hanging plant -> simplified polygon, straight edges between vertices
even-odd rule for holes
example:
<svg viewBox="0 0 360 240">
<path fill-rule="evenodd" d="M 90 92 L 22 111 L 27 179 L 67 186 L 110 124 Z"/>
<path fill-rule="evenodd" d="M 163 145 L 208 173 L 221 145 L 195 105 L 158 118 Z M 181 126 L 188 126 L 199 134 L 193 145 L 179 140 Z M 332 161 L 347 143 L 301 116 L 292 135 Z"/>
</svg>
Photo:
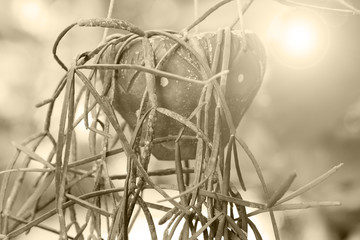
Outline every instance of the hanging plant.
<svg viewBox="0 0 360 240">
<path fill-rule="evenodd" d="M 269 211 L 276 239 L 280 239 L 273 211 L 338 205 L 338 202 L 326 202 L 289 204 L 288 201 L 313 188 L 336 171 L 340 165 L 306 185 L 284 196 L 297 175 L 291 173 L 273 194 L 269 194 L 260 166 L 246 144 L 236 132 L 236 128 L 260 88 L 266 67 L 266 59 L 262 44 L 254 33 L 244 32 L 241 15 L 249 8 L 253 0 L 243 7 L 238 0 L 240 30 L 234 30 L 234 24 L 216 32 L 194 33 L 190 31 L 217 9 L 232 0 L 226 0 L 218 3 L 181 32 L 152 30 L 145 31 L 126 21 L 115 19 L 83 19 L 67 27 L 59 36 L 54 45 L 53 52 L 56 60 L 66 72 L 50 99 L 43 101 L 38 107 L 49 105 L 43 131 L 15 145 L 17 152 L 5 171 L 0 191 L 0 226 L 2 239 L 12 239 L 36 227 L 53 232 L 63 239 L 101 239 L 103 235 L 111 239 L 128 239 L 129 231 L 140 210 L 144 213 L 152 239 L 160 239 L 150 208 L 163 211 L 164 215 L 158 224 L 168 224 L 161 239 L 172 239 L 175 230 L 181 228 L 180 239 L 197 239 L 200 235 L 205 239 L 246 239 L 250 227 L 258 240 L 262 239 L 261 232 L 249 217 Z M 69 68 L 57 56 L 57 49 L 62 38 L 75 26 L 113 28 L 127 32 L 109 36 L 95 49 L 78 55 Z M 243 198 L 242 194 L 246 187 L 241 171 L 238 154 L 239 146 L 246 152 L 262 185 L 267 202 L 259 203 Z M 89 141 L 90 157 L 79 159 L 77 151 L 76 131 L 81 121 L 89 131 Z M 62 92 L 64 96 L 57 136 L 50 131 L 53 110 Z M 25 200 L 17 198 L 27 172 L 34 172 L 34 188 Z M 110 175 L 108 171 L 109 156 L 117 158 L 126 170 L 126 175 Z M 147 189 L 153 189 L 172 205 L 171 209 L 144 197 L 143 192 Z M 174 168 L 148 171 L 149 161 L 173 160 Z M 74 189 L 87 177 L 93 190 L 77 196 Z M 165 185 L 156 184 L 152 176 L 173 175 L 173 182 Z M 42 223 L 54 215 L 58 216 L 59 230 L 48 227 Z M 36 152 L 40 145 L 50 142 L 52 146 L 47 156 L 41 156 Z M 231 161 L 235 162 L 238 184 L 230 182 Z M 86 209 L 85 218 L 78 217 L 77 205 Z M 124 125 L 128 125 L 132 133 L 128 138 L 124 132 Z M 178 190 L 178 196 L 169 197 L 168 190 Z M 81 103 L 84 111 L 79 118 L 75 118 Z M 42 164 L 42 168 L 29 167 L 32 161 Z M 125 180 L 122 187 L 115 187 L 115 180 Z M 17 174 L 14 186 L 10 184 L 10 176 Z M 22 206 L 15 210 L 14 205 L 19 199 Z M 93 163 L 93 168 L 86 170 L 83 165 Z M 69 233 L 71 227 L 75 228 L 76 236 Z M 53 191 L 53 197 L 45 197 L 48 191 Z M 19 169 L 14 166 L 17 162 L 23 163 Z M 106 225 L 107 233 L 103 232 L 101 225 Z M 123 123 L 116 111 L 124 118 Z"/>
</svg>

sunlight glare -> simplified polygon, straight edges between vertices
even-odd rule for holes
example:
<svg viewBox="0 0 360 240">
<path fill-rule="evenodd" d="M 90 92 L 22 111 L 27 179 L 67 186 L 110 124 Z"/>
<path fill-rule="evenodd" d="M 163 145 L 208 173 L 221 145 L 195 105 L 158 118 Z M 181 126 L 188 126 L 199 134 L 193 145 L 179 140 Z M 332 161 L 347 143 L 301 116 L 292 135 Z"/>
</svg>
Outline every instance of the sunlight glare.
<svg viewBox="0 0 360 240">
<path fill-rule="evenodd" d="M 306 54 L 306 52 L 311 51 L 315 44 L 316 38 L 312 28 L 310 24 L 304 21 L 303 22 L 299 21 L 300 22 L 295 22 L 286 30 L 284 39 L 285 39 L 286 46 L 288 50 L 295 54 Z"/>
<path fill-rule="evenodd" d="M 328 31 L 328 27 L 317 13 L 301 9 L 297 9 L 284 12 L 278 15 L 271 24 L 268 33 L 269 45 L 273 56 L 282 63 L 288 66 L 299 68 L 308 67 L 313 65 L 321 60 L 325 54 L 327 50 L 329 40 Z"/>
</svg>

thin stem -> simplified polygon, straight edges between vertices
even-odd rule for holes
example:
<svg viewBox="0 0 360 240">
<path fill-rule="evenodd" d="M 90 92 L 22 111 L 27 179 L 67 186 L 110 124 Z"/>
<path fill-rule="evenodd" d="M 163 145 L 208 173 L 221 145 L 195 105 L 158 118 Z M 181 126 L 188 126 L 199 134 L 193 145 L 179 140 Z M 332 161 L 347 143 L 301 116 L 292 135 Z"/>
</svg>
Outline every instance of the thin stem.
<svg viewBox="0 0 360 240">
<path fill-rule="evenodd" d="M 282 199 L 277 202 L 276 205 L 278 205 L 288 201 L 308 191 L 316 186 L 321 183 L 335 173 L 343 164 L 343 163 L 340 164 L 334 167 L 322 175 L 305 185 L 301 187 Z"/>
<path fill-rule="evenodd" d="M 198 18 L 199 8 L 199 1 L 197 0 L 193 0 L 194 12 L 194 20 L 195 22 Z M 194 32 L 197 33 L 198 33 L 199 25 L 198 27 L 198 23 L 194 28 Z"/>
<path fill-rule="evenodd" d="M 110 19 L 112 15 L 115 3 L 115 0 L 110 0 L 109 6 L 108 9 L 107 18 L 109 18 Z M 105 28 L 103 33 L 102 42 L 105 42 L 106 38 L 106 37 L 108 34 L 109 28 Z"/>
<path fill-rule="evenodd" d="M 346 14 L 359 15 L 360 13 L 360 11 L 349 4 L 344 4 L 348 9 L 344 9 L 334 8 L 322 6 L 312 4 L 297 2 L 299 1 L 287 0 L 274 0 L 282 4 L 287 5 L 293 7 L 304 7 L 319 10 L 328 11 L 338 13 Z M 341 0 L 337 1 L 343 4 L 344 2 Z"/>
<path fill-rule="evenodd" d="M 226 4 L 234 0 L 223 0 L 212 7 L 208 10 L 202 15 L 197 19 L 189 26 L 187 27 L 182 31 L 187 32 L 189 31 L 200 23 L 204 20 L 211 14 L 217 10 L 217 9 Z"/>
<path fill-rule="evenodd" d="M 73 23 L 67 27 L 60 33 L 55 42 L 52 49 L 53 55 L 55 59 L 62 68 L 66 71 L 68 71 L 68 69 L 65 64 L 61 61 L 57 54 L 57 49 L 59 44 L 62 39 L 67 33 L 69 31 L 75 26 L 76 26 L 76 23 Z"/>
</svg>

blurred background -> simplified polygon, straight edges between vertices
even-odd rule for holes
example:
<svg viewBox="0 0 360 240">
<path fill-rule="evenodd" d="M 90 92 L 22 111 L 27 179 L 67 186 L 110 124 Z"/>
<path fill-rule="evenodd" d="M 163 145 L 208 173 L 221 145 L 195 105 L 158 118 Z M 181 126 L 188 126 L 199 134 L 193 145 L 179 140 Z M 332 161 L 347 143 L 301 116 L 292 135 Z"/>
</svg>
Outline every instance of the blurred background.
<svg viewBox="0 0 360 240">
<path fill-rule="evenodd" d="M 245 16 L 244 22 L 247 30 L 254 32 L 260 37 L 266 47 L 268 59 L 267 71 L 262 88 L 238 129 L 260 163 L 271 191 L 287 176 L 287 172 L 295 171 L 299 174 L 294 184 L 294 189 L 308 182 L 341 162 L 345 163 L 339 172 L 314 190 L 304 195 L 301 201 L 324 200 L 335 200 L 343 202 L 341 207 L 290 212 L 279 216 L 283 239 L 353 240 L 360 239 L 360 69 L 360 15 L 330 13 L 326 11 L 313 11 L 289 7 L 272 0 L 255 0 Z M 11 141 L 19 141 L 42 129 L 46 111 L 35 108 L 35 104 L 50 96 L 64 72 L 53 60 L 51 52 L 53 43 L 62 29 L 81 18 L 106 17 L 109 1 L 89 0 L 0 0 L 0 147 L 0 168 L 4 169 L 14 152 Z M 115 4 L 113 17 L 129 21 L 144 29 L 173 29 L 179 31 L 191 23 L 194 18 L 193 0 L 117 0 Z M 59 54 L 66 64 L 70 64 L 77 54 L 95 48 L 102 37 L 103 29 L 76 29 L 69 33 L 59 47 Z M 213 31 L 231 24 L 237 15 L 235 3 L 230 3 L 219 10 L 200 25 L 199 31 Z M 245 179 L 256 194 L 260 186 L 249 163 L 242 163 Z M 199 0 L 199 14 L 218 2 L 214 0 Z M 325 7 L 343 8 L 343 5 L 334 0 L 317 1 Z M 263 239 L 273 239 L 269 225 L 268 234 Z M 354 1 L 349 3 L 359 8 L 360 4 Z M 314 1 L 301 1 L 307 4 Z"/>
</svg>

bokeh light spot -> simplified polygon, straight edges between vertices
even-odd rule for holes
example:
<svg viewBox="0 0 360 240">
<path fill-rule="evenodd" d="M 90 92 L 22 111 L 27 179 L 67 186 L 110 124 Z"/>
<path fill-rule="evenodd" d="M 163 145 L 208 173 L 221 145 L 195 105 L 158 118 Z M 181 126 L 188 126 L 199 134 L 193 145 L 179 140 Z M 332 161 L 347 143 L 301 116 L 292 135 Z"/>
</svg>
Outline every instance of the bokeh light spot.
<svg viewBox="0 0 360 240">
<path fill-rule="evenodd" d="M 46 6 L 43 1 L 37 0 L 12 0 L 11 3 L 11 9 L 17 25 L 25 31 L 31 34 L 38 35 L 44 35 L 48 34 L 49 30 L 48 30 L 51 25 L 52 19 L 51 21 L 51 16 L 47 11 Z"/>
<path fill-rule="evenodd" d="M 38 17 L 41 9 L 39 3 L 30 1 L 31 2 L 26 2 L 21 6 L 20 10 L 22 15 L 29 20 L 36 20 Z"/>
</svg>

